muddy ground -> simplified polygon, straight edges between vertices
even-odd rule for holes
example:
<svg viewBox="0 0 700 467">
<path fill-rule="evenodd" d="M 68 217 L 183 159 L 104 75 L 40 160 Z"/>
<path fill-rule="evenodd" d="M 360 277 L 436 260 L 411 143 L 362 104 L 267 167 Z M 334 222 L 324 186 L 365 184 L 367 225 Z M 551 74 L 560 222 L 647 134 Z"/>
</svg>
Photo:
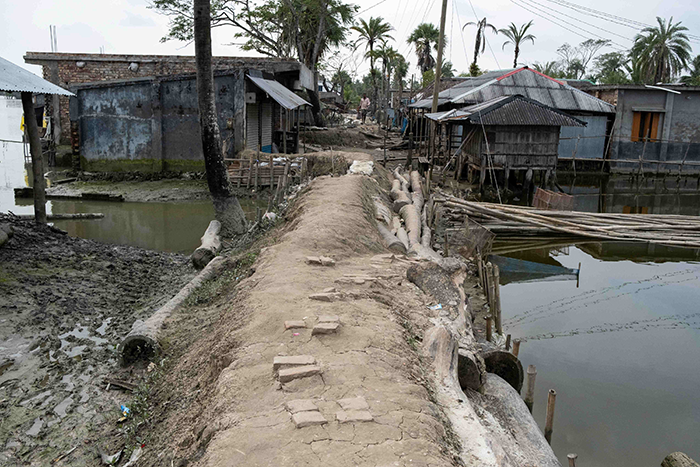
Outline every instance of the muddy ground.
<svg viewBox="0 0 700 467">
<path fill-rule="evenodd" d="M 112 385 L 107 390 L 107 378 L 126 380 L 139 367 L 121 368 L 115 349 L 134 321 L 148 316 L 193 277 L 195 272 L 185 256 L 151 251 L 125 246 L 115 246 L 67 236 L 57 229 L 42 227 L 0 213 L 0 223 L 11 223 L 15 232 L 13 238 L 0 249 L 0 465 L 45 465 L 74 448 L 73 452 L 54 465 L 99 465 L 99 452 L 114 444 L 108 440 L 124 436 L 125 425 L 116 422 L 121 416 L 120 405 L 132 399 L 132 395 Z"/>
<path fill-rule="evenodd" d="M 138 202 L 156 202 L 202 200 L 210 199 L 206 180 L 196 179 L 187 180 L 176 178 L 152 181 L 135 180 L 129 181 L 97 180 L 77 181 L 70 183 L 54 185 L 47 190 L 47 195 L 70 196 L 79 196 L 83 193 L 92 193 L 122 195 L 125 201 Z"/>
</svg>

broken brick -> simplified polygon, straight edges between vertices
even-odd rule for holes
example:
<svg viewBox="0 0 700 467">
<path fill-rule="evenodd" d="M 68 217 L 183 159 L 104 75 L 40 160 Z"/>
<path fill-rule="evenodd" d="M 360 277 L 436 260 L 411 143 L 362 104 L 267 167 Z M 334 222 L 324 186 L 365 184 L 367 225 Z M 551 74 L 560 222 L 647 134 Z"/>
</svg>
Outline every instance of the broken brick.
<svg viewBox="0 0 700 467">
<path fill-rule="evenodd" d="M 292 418 L 297 428 L 301 428 L 309 426 L 322 425 L 328 423 L 328 422 L 319 411 L 306 411 L 304 412 L 300 412 L 293 414 Z"/>
<path fill-rule="evenodd" d="M 357 397 L 355 398 L 349 398 L 338 400 L 337 402 L 343 410 L 348 411 L 360 411 L 369 409 L 369 406 L 366 401 L 363 397 Z"/>
<path fill-rule="evenodd" d="M 283 383 L 289 382 L 297 379 L 316 375 L 321 372 L 321 368 L 316 365 L 306 365 L 302 366 L 298 366 L 291 368 L 279 370 L 279 381 Z"/>
<path fill-rule="evenodd" d="M 318 319 L 319 323 L 339 323 L 339 317 L 334 315 L 322 315 L 324 316 L 319 316 Z"/>
<path fill-rule="evenodd" d="M 286 401 L 286 406 L 288 411 L 294 414 L 295 413 L 309 411 L 317 411 L 318 409 L 312 400 L 308 399 L 300 399 L 298 400 Z"/>
<path fill-rule="evenodd" d="M 336 413 L 336 417 L 339 423 L 358 422 L 368 422 L 374 420 L 370 412 L 365 410 L 341 410 Z"/>
<path fill-rule="evenodd" d="M 286 321 L 284 322 L 285 330 L 302 328 L 306 328 L 306 324 L 304 321 L 298 320 L 293 320 L 291 321 Z"/>
<path fill-rule="evenodd" d="M 339 323 L 320 323 L 315 325 L 312 331 L 312 335 L 323 334 L 330 334 L 335 333 L 339 326 Z"/>
<path fill-rule="evenodd" d="M 276 356 L 273 361 L 273 371 L 277 371 L 281 366 L 293 366 L 312 365 L 316 362 L 314 356 L 302 355 L 300 356 Z"/>
</svg>

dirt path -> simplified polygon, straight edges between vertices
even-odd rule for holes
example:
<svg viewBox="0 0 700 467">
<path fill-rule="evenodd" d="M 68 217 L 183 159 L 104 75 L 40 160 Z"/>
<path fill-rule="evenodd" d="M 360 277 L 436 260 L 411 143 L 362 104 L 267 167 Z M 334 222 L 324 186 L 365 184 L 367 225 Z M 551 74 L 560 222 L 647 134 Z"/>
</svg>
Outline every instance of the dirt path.
<svg viewBox="0 0 700 467">
<path fill-rule="evenodd" d="M 361 175 L 317 178 L 296 205 L 286 232 L 276 244 L 263 250 L 254 266 L 256 272 L 240 283 L 236 297 L 220 303 L 221 317 L 212 334 L 206 334 L 181 357 L 162 386 L 179 386 L 164 399 L 178 406 L 165 415 L 157 415 L 159 426 L 146 456 L 144 465 L 253 466 L 351 465 L 370 466 L 404 465 L 427 466 L 452 466 L 453 446 L 423 374 L 414 327 L 428 326 L 428 298 L 404 277 L 411 261 L 387 256 L 374 227 L 371 196 L 376 190 L 376 181 Z M 307 256 L 329 256 L 335 261 L 335 266 L 308 265 Z M 329 290 L 331 301 L 313 300 L 310 296 Z M 317 334 L 312 330 L 324 320 L 326 334 Z M 272 364 L 281 357 L 282 366 L 275 369 Z M 294 380 L 296 371 L 309 373 Z M 298 321 L 293 329 L 284 329 L 292 321 Z M 288 365 L 290 361 L 308 366 Z"/>
</svg>

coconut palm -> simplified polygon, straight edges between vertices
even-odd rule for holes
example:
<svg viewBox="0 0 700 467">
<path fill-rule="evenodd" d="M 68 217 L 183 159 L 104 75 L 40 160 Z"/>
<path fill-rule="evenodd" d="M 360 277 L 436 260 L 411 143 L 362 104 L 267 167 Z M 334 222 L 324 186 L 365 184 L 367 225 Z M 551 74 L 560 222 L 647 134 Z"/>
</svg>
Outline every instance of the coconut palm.
<svg viewBox="0 0 700 467">
<path fill-rule="evenodd" d="M 435 67 L 435 60 L 432 55 L 432 49 L 437 50 L 440 32 L 437 27 L 430 23 L 420 23 L 408 38 L 407 42 L 414 45 L 417 58 L 418 58 L 418 65 L 423 73 Z"/>
<path fill-rule="evenodd" d="M 369 58 L 370 62 L 370 74 L 372 79 L 373 95 L 372 105 L 375 106 L 377 98 L 376 73 L 375 62 L 377 57 L 375 53 L 375 46 L 381 42 L 386 40 L 393 39 L 388 33 L 394 28 L 388 23 L 384 22 L 383 18 L 379 17 L 370 17 L 369 22 L 362 19 L 359 20 L 359 25 L 355 25 L 351 27 L 352 30 L 359 33 L 359 37 L 355 42 L 355 48 L 358 48 L 361 44 L 365 44 L 365 58 Z"/>
<path fill-rule="evenodd" d="M 487 22 L 485 16 L 483 19 L 477 22 L 468 22 L 463 26 L 463 30 L 468 26 L 473 25 L 477 27 L 477 31 L 475 40 L 474 57 L 471 69 L 475 71 L 478 70 L 477 60 L 479 54 L 484 52 L 486 44 L 485 36 L 486 28 L 491 29 L 494 34 L 498 34 L 498 31 L 495 26 Z"/>
<path fill-rule="evenodd" d="M 657 16 L 658 26 L 645 28 L 635 38 L 631 51 L 631 55 L 639 60 L 640 67 L 645 81 L 653 83 L 669 82 L 686 68 L 691 58 L 691 47 L 686 32 L 688 28 L 681 26 L 681 22 L 673 24 L 673 16 L 667 21 Z"/>
<path fill-rule="evenodd" d="M 688 67 L 691 74 L 681 77 L 680 82 L 687 85 L 696 86 L 700 86 L 700 55 L 697 55 L 693 60 L 691 65 Z"/>
<path fill-rule="evenodd" d="M 513 68 L 517 67 L 518 58 L 520 54 L 520 45 L 529 40 L 534 44 L 536 37 L 531 34 L 527 34 L 528 29 L 533 25 L 533 20 L 527 23 L 522 25 L 518 28 L 513 22 L 506 28 L 501 29 L 498 31 L 509 39 L 503 43 L 502 49 L 504 49 L 506 45 L 510 44 L 514 45 L 514 57 Z"/>
<path fill-rule="evenodd" d="M 375 52 L 377 56 L 382 62 L 382 88 L 384 92 L 382 96 L 383 102 L 382 109 L 386 108 L 387 97 L 390 86 L 392 72 L 397 60 L 401 56 L 398 51 L 391 46 L 390 47 L 386 41 L 383 41 L 379 47 Z"/>
</svg>

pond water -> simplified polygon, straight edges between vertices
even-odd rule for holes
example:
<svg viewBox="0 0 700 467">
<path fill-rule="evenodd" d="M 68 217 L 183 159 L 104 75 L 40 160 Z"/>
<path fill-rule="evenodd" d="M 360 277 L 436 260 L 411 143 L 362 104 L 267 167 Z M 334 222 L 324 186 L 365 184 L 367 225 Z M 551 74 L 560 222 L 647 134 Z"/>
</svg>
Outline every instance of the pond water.
<svg viewBox="0 0 700 467">
<path fill-rule="evenodd" d="M 46 205 L 47 213 L 79 213 L 98 212 L 106 214 L 103 219 L 74 221 L 68 220 L 52 221 L 55 226 L 66 231 L 71 235 L 96 240 L 107 243 L 130 245 L 148 249 L 189 254 L 199 246 L 201 237 L 214 215 L 211 201 L 165 202 L 161 203 L 109 202 L 70 200 L 49 200 Z M 33 201 L 29 199 L 15 199 L 13 188 L 27 186 L 30 167 L 24 163 L 23 145 L 8 141 L 21 140 L 21 132 L 14 125 L 15 113 L 0 119 L 0 139 L 9 140 L 0 142 L 0 212 L 12 212 L 16 214 L 33 214 Z M 240 199 L 241 204 L 249 220 L 255 216 L 256 207 L 268 204 L 250 199 Z"/>
<path fill-rule="evenodd" d="M 551 387 L 557 391 L 552 447 L 563 465 L 567 465 L 566 453 L 577 453 L 580 466 L 655 466 L 671 452 L 680 450 L 700 460 L 700 266 L 698 251 L 637 244 L 588 243 L 557 248 L 514 252 L 506 256 L 524 260 L 576 269 L 580 266 L 579 283 L 575 280 L 519 282 L 524 278 L 501 273 L 501 294 L 504 330 L 515 338 L 525 338 L 520 350 L 520 358 L 524 367 L 531 364 L 537 367 L 536 390 L 533 415 L 543 429 L 548 391 Z M 644 181 L 641 185 L 624 179 L 610 179 L 601 186 L 580 185 L 574 187 L 576 209 L 590 211 L 664 213 L 695 215 L 700 214 L 700 198 L 695 190 L 669 190 L 666 185 L 675 181 Z"/>
</svg>

